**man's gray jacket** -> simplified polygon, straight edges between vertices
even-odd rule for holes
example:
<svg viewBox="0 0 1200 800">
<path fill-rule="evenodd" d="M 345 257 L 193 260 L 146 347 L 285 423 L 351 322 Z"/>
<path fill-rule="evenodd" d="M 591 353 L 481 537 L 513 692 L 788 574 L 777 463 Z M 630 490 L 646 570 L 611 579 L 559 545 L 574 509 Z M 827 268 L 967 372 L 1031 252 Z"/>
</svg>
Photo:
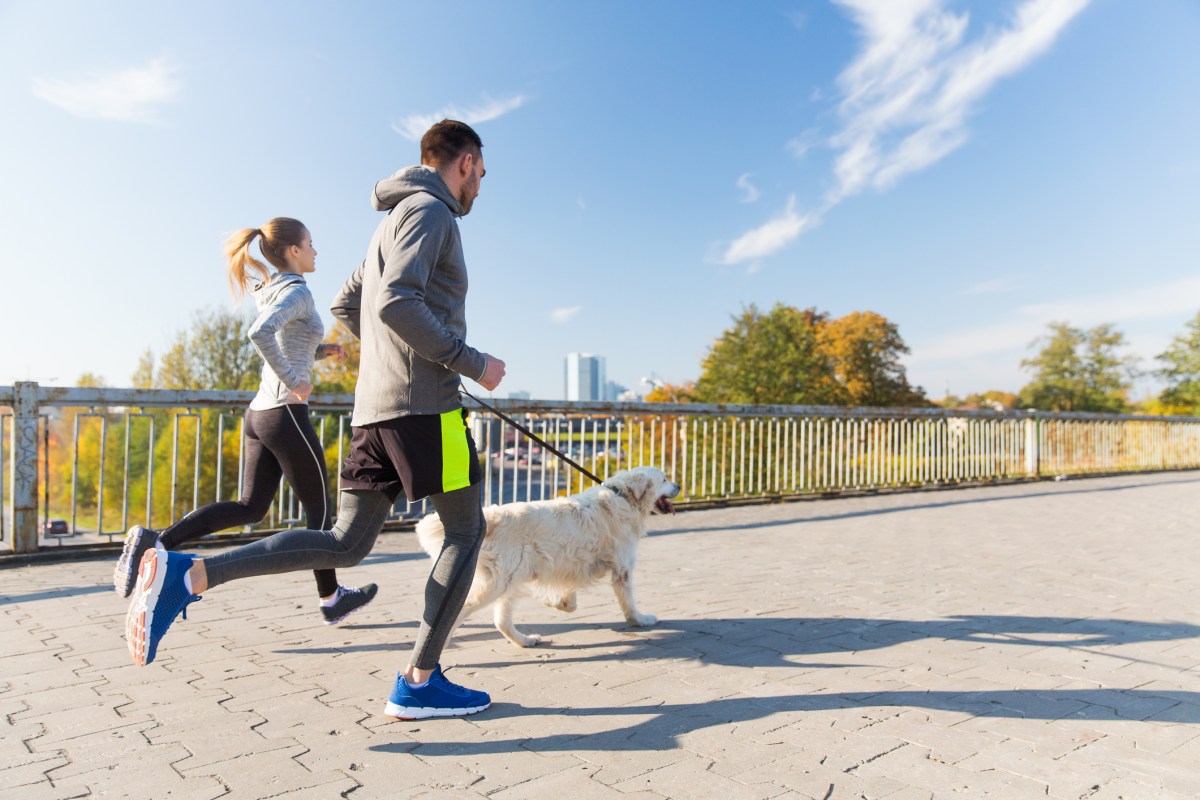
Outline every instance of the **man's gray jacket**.
<svg viewBox="0 0 1200 800">
<path fill-rule="evenodd" d="M 461 407 L 459 395 L 460 375 L 481 379 L 486 367 L 486 356 L 466 344 L 465 300 L 468 283 L 457 220 L 463 209 L 436 171 L 426 166 L 407 167 L 375 185 L 372 201 L 376 209 L 389 211 L 374 233 L 365 259 L 348 279 L 330 309 L 361 341 L 361 356 L 351 425 L 361 426 L 414 414 L 440 414 Z"/>
</svg>

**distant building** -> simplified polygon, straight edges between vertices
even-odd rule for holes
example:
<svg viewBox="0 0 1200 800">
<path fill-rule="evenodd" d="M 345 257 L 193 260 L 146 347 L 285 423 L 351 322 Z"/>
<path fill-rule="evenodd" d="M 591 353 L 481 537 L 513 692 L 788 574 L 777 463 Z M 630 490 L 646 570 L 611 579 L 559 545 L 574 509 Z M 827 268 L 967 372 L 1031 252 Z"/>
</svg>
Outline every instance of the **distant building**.
<svg viewBox="0 0 1200 800">
<path fill-rule="evenodd" d="M 571 353 L 566 356 L 564 364 L 564 396 L 567 401 L 589 401 L 602 400 L 607 383 L 606 378 L 606 363 L 604 357 L 588 353 Z"/>
<path fill-rule="evenodd" d="M 531 399 L 531 393 L 527 391 L 513 391 L 508 394 L 508 399 L 520 400 L 524 399 L 525 400 Z"/>
<path fill-rule="evenodd" d="M 602 399 L 611 402 L 620 400 L 621 396 L 628 391 L 626 387 L 613 381 L 606 381 Z"/>
</svg>

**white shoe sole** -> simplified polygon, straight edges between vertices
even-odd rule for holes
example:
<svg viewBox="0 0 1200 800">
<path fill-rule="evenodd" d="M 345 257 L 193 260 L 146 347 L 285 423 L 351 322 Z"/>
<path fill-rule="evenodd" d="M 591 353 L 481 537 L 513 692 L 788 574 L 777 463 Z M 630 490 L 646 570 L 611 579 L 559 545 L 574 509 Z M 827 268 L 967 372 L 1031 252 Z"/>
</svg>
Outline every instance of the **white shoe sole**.
<svg viewBox="0 0 1200 800">
<path fill-rule="evenodd" d="M 395 704 L 390 701 L 385 706 L 385 715 L 391 717 L 405 721 L 426 718 L 464 716 L 482 711 L 490 707 L 490 703 L 475 707 L 447 708 L 406 707 Z"/>
<path fill-rule="evenodd" d="M 157 542 L 154 547 L 147 550 L 138 566 L 138 577 L 126 619 L 125 631 L 128 649 L 135 665 L 145 666 L 149 643 L 148 636 L 153 624 L 154 607 L 164 585 L 167 572 L 166 553 Z"/>
</svg>

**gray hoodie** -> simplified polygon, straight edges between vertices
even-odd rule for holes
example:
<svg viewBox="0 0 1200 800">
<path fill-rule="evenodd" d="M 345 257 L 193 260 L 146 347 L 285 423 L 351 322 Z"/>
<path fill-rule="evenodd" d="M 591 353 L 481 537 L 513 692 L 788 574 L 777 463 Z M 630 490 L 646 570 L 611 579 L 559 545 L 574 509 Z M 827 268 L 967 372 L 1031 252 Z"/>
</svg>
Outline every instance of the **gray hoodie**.
<svg viewBox="0 0 1200 800">
<path fill-rule="evenodd" d="M 408 167 L 375 185 L 372 200 L 376 209 L 389 211 L 373 234 L 366 258 L 348 279 L 330 309 L 360 339 L 362 345 L 352 424 L 361 426 L 409 415 L 443 413 L 462 406 L 458 393 L 461 374 L 478 380 L 485 373 L 486 356 L 466 344 L 465 301 L 468 283 L 457 220 L 463 209 L 436 171 L 428 166 Z"/>
<path fill-rule="evenodd" d="M 250 404 L 252 410 L 265 410 L 285 405 L 290 391 L 302 381 L 310 381 L 314 360 L 325 356 L 320 342 L 325 330 L 303 276 L 290 273 L 276 273 L 270 280 L 255 287 L 252 292 L 259 314 L 247 334 L 264 360 L 259 391 Z"/>
</svg>

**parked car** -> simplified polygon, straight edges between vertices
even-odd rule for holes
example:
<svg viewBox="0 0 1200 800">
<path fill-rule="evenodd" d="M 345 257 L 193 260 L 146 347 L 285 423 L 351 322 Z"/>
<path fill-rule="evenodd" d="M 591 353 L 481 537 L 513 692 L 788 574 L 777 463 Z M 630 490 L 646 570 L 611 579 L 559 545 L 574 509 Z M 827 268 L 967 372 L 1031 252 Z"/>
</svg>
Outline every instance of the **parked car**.
<svg viewBox="0 0 1200 800">
<path fill-rule="evenodd" d="M 70 535 L 69 527 L 67 521 L 62 519 L 47 520 L 43 525 L 43 533 L 48 536 L 63 536 Z"/>
</svg>

